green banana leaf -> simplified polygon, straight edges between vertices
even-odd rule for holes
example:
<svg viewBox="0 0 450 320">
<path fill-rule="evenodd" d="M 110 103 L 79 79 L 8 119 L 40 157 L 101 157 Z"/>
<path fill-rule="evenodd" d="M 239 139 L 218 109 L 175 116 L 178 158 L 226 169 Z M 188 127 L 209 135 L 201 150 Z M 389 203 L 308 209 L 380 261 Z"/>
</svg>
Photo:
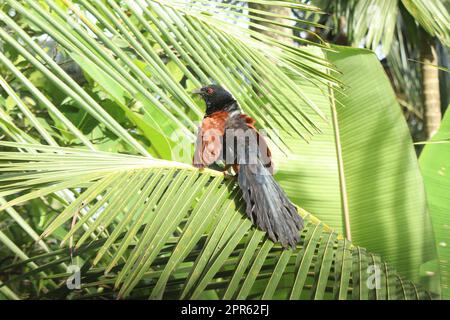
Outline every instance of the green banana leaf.
<svg viewBox="0 0 450 320">
<path fill-rule="evenodd" d="M 433 233 L 426 205 L 424 187 L 410 135 L 393 91 L 380 63 L 373 52 L 367 50 L 342 47 L 336 47 L 338 52 L 328 53 L 328 58 L 343 73 L 336 76 L 345 85 L 342 90 L 334 90 L 335 103 L 323 95 L 324 87 L 314 87 L 299 78 L 303 88 L 328 117 L 329 125 L 322 128 L 323 133 L 314 136 L 310 144 L 283 136 L 283 140 L 294 152 L 286 157 L 280 152 L 275 152 L 275 161 L 279 170 L 276 176 L 289 195 L 294 201 L 340 233 L 348 235 L 355 244 L 363 246 L 391 262 L 401 274 L 424 284 L 432 291 L 439 292 L 439 284 Z M 349 223 L 344 223 L 347 214 Z"/>
<path fill-rule="evenodd" d="M 202 172 L 190 165 L 138 156 L 38 145 L 1 142 L 0 146 L 39 152 L 25 153 L 14 150 L 0 153 L 0 172 L 8 172 L 0 177 L 0 196 L 20 189 L 21 196 L 14 195 L 9 202 L 0 205 L 0 210 L 11 208 L 37 197 L 46 197 L 55 192 L 65 189 L 80 190 L 73 201 L 64 205 L 50 221 L 42 235 L 44 239 L 59 232 L 62 236 L 62 248 L 28 257 L 12 244 L 7 235 L 0 233 L 0 242 L 11 246 L 22 262 L 0 266 L 0 271 L 6 274 L 18 268 L 25 271 L 0 284 L 0 292 L 11 293 L 9 289 L 22 281 L 54 280 L 58 285 L 39 292 L 34 298 L 105 298 L 198 299 L 202 298 L 243 299 L 427 299 L 436 298 L 422 287 L 398 275 L 393 268 L 378 256 L 359 246 L 355 246 L 307 212 L 299 210 L 305 221 L 298 248 L 285 250 L 268 240 L 264 232 L 256 229 L 245 215 L 242 197 L 231 180 L 225 181 L 222 173 L 206 169 Z M 65 263 L 79 266 L 81 290 L 69 290 L 65 281 L 72 274 L 68 271 L 58 272 L 57 267 Z M 73 241 L 73 258 L 66 246 Z"/>
<path fill-rule="evenodd" d="M 442 291 L 442 298 L 446 299 L 450 299 L 450 281 L 449 277 L 450 271 L 450 265 L 449 261 L 450 257 L 449 241 L 450 237 L 450 172 L 450 145 L 447 141 L 443 143 L 434 143 L 426 144 L 419 159 L 420 167 L 423 174 L 428 204 L 435 236 L 435 240 L 439 261 Z M 444 117 L 439 130 L 430 142 L 437 141 L 448 140 L 450 136 L 450 113 L 448 110 Z"/>
</svg>

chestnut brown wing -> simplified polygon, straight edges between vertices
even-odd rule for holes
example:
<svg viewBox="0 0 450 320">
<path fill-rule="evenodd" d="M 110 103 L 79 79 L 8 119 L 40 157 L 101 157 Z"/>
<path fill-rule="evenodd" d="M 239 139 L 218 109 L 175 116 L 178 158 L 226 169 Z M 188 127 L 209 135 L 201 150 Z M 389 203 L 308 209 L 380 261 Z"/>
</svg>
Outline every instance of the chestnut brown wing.
<svg viewBox="0 0 450 320">
<path fill-rule="evenodd" d="M 200 168 L 211 165 L 213 163 L 218 160 L 222 152 L 222 147 L 223 136 L 225 132 L 225 124 L 228 118 L 228 112 L 217 112 L 203 119 L 202 124 L 198 132 L 196 145 L 193 160 L 193 165 Z"/>
<path fill-rule="evenodd" d="M 203 168 L 205 165 L 202 160 L 203 146 L 203 138 L 202 129 L 200 125 L 198 128 L 198 130 L 197 137 L 195 147 L 193 159 L 193 165 L 198 168 Z"/>
</svg>

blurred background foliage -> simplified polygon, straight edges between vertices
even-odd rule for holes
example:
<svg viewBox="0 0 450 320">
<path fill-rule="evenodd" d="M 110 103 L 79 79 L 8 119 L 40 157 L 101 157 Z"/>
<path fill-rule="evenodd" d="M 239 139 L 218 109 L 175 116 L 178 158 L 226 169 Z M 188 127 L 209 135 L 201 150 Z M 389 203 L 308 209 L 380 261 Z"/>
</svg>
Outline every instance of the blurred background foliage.
<svg viewBox="0 0 450 320">
<path fill-rule="evenodd" d="M 398 100 L 411 131 L 414 141 L 420 141 L 428 139 L 435 134 L 439 127 L 440 121 L 449 103 L 450 79 L 448 72 L 434 68 L 429 65 L 449 67 L 448 48 L 450 42 L 449 19 L 448 13 L 450 2 L 438 0 L 425 1 L 405 0 L 384 1 L 380 0 L 344 1 L 311 0 L 306 2 L 319 6 L 327 15 L 309 15 L 309 19 L 319 22 L 327 27 L 317 31 L 326 40 L 333 43 L 358 47 L 365 47 L 374 50 L 382 63 L 390 79 Z M 417 147 L 418 153 L 422 147 Z"/>
</svg>

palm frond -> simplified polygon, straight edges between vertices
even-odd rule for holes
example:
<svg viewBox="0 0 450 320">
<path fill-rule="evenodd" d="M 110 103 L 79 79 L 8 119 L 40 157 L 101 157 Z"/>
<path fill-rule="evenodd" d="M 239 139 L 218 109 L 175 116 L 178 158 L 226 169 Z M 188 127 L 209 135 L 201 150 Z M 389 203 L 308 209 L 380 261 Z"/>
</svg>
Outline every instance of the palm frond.
<svg viewBox="0 0 450 320">
<path fill-rule="evenodd" d="M 19 298 L 11 289 L 6 286 L 0 281 L 0 293 L 6 298 L 12 300 L 19 300 Z"/>
<path fill-rule="evenodd" d="M 74 294 L 79 297 L 143 297 L 157 299 L 170 297 L 195 299 L 214 293 L 220 298 L 255 299 L 259 298 L 322 299 L 419 299 L 431 297 L 426 291 L 401 278 L 375 255 L 355 246 L 309 214 L 301 210 L 307 224 L 301 235 L 302 240 L 296 250 L 284 250 L 266 238 L 264 232 L 254 229 L 242 212 L 242 202 L 233 182 L 224 182 L 222 174 L 208 170 L 201 172 L 184 164 L 142 157 L 37 145 L 26 145 L 2 142 L 3 147 L 35 149 L 39 153 L 25 155 L 21 152 L 9 151 L 0 153 L 0 170 L 9 174 L 2 174 L 0 194 L 5 190 L 20 189 L 22 195 L 1 206 L 1 210 L 64 188 L 76 190 L 79 195 L 49 223 L 43 234 L 44 238 L 62 227 L 65 231 L 62 243 L 75 236 L 75 256 L 82 261 L 82 290 L 74 293 L 67 289 L 64 281 L 55 289 L 42 293 L 42 297 L 62 297 Z M 24 278 L 43 277 L 38 273 L 52 269 L 62 262 L 70 261 L 68 249 L 61 250 L 34 256 L 21 263 L 5 266 L 1 270 L 8 270 L 26 263 L 36 263 L 37 269 L 11 279 L 3 284 L 8 285 Z M 67 274 L 52 273 L 52 280 L 64 279 Z M 369 269 L 379 275 L 377 282 L 371 282 Z M 99 286 L 105 288 L 100 292 L 91 290 Z M 70 227 L 70 221 L 76 216 L 76 223 Z"/>
<path fill-rule="evenodd" d="M 349 39 L 354 46 L 358 46 L 362 44 L 366 47 L 375 50 L 381 44 L 384 54 L 388 54 L 391 49 L 391 45 L 394 38 L 396 26 L 397 16 L 405 7 L 416 23 L 424 28 L 431 36 L 435 36 L 443 43 L 448 45 L 450 38 L 449 25 L 450 17 L 447 9 L 444 5 L 441 0 L 394 0 L 390 1 L 376 0 L 341 1 L 317 0 L 311 2 L 326 12 L 333 14 L 327 24 L 337 31 L 339 27 L 344 28 Z M 346 17 L 346 26 L 340 26 L 337 21 L 341 17 Z"/>
<path fill-rule="evenodd" d="M 432 0 L 428 1 L 420 0 L 402 0 L 402 3 L 419 24 L 430 34 L 437 37 L 441 42 L 447 46 L 450 46 L 450 16 L 448 10 L 442 1 L 438 0 Z"/>
<path fill-rule="evenodd" d="M 388 1 L 378 0 L 374 1 L 370 0 L 365 0 L 361 1 L 357 1 L 354 11 L 353 36 L 353 45 L 358 46 L 364 42 L 366 47 L 370 48 L 375 50 L 382 43 L 383 52 L 389 52 L 393 38 L 395 29 L 395 24 L 398 12 L 398 5 L 397 1 Z"/>
</svg>

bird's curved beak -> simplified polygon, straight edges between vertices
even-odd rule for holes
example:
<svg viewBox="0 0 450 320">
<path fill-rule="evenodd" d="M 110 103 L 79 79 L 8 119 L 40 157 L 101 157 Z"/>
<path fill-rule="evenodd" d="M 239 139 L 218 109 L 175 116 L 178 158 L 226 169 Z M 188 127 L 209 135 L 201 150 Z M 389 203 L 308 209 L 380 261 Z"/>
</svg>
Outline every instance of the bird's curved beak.
<svg viewBox="0 0 450 320">
<path fill-rule="evenodd" d="M 194 94 L 202 94 L 201 88 L 197 88 L 199 89 L 195 89 L 191 92 Z"/>
</svg>

